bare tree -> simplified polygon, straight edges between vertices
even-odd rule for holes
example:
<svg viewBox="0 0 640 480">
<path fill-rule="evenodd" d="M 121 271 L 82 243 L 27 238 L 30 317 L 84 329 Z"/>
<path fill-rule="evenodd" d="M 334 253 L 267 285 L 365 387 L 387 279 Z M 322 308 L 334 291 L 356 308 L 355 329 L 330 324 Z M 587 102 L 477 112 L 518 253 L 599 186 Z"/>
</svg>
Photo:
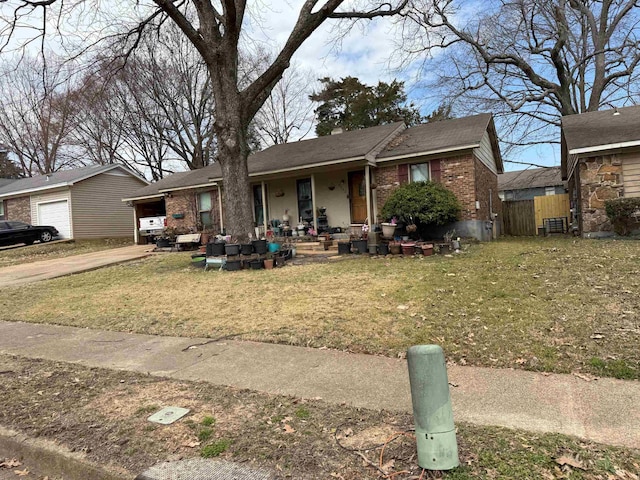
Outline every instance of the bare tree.
<svg viewBox="0 0 640 480">
<path fill-rule="evenodd" d="M 74 127 L 74 99 L 75 93 L 70 73 L 71 67 L 51 58 L 45 67 L 39 59 L 24 56 L 17 64 L 13 62 L 4 62 L 0 79 L 0 142 L 4 143 L 16 156 L 24 172 L 28 175 L 51 173 L 75 164 L 75 157 L 71 151 L 70 134 Z"/>
<path fill-rule="evenodd" d="M 429 83 L 450 100 L 458 99 L 458 104 L 468 111 L 489 109 L 505 117 L 503 139 L 518 145 L 557 142 L 561 116 L 597 110 L 603 106 L 620 105 L 631 101 L 631 88 L 637 88 L 640 56 L 640 3 L 636 0 L 491 0 L 471 8 L 460 0 L 413 0 L 403 23 L 404 47 L 408 60 L 427 58 L 430 73 L 437 72 L 435 81 Z"/>
</svg>

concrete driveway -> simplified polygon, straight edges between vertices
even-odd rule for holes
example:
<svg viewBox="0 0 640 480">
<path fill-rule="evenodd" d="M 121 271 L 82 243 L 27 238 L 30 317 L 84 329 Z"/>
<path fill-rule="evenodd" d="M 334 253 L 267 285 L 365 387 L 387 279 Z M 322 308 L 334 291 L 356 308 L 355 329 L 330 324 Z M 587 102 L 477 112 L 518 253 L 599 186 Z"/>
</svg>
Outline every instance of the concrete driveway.
<svg viewBox="0 0 640 480">
<path fill-rule="evenodd" d="M 125 262 L 145 257 L 151 254 L 154 245 L 136 245 L 127 247 L 118 248 L 78 255 L 71 255 L 67 257 L 0 268 L 0 287 L 16 286 L 92 270 L 106 266 Z"/>
</svg>

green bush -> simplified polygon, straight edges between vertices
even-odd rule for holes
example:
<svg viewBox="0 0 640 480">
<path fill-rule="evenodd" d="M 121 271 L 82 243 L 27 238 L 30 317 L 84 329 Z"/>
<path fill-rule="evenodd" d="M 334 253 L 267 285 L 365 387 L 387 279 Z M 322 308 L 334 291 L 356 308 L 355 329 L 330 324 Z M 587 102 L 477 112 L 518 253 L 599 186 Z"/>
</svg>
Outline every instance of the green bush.
<svg viewBox="0 0 640 480">
<path fill-rule="evenodd" d="M 396 217 L 401 221 L 408 224 L 413 223 L 427 225 L 445 225 L 458 219 L 461 208 L 459 201 L 454 194 L 439 183 L 427 181 L 410 183 L 403 185 L 393 192 L 383 207 L 382 215 L 388 218 Z"/>
<path fill-rule="evenodd" d="M 640 198 L 619 198 L 617 199 L 605 201 L 605 211 L 613 226 L 615 233 L 624 236 L 629 235 L 633 229 L 638 227 L 638 219 L 634 214 L 640 211 Z"/>
</svg>

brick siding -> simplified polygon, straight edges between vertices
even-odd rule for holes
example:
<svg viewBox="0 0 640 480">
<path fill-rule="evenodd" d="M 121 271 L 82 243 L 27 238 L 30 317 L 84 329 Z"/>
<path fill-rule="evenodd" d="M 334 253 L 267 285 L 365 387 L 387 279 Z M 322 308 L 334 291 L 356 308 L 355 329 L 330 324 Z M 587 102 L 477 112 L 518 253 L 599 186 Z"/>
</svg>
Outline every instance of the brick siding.
<svg viewBox="0 0 640 480">
<path fill-rule="evenodd" d="M 198 202 L 197 194 L 207 191 L 205 190 L 196 191 L 188 190 L 187 191 L 175 192 L 170 196 L 165 197 L 165 201 L 167 217 L 167 227 L 176 228 L 187 231 L 199 231 L 199 219 Z M 212 215 L 212 227 L 215 232 L 220 232 L 220 221 L 218 197 L 218 189 L 210 190 L 211 195 Z M 172 214 L 182 214 L 185 216 L 179 219 L 173 218 Z"/>
<path fill-rule="evenodd" d="M 6 200 L 5 205 L 5 216 L 7 220 L 20 221 L 28 223 L 32 223 L 30 198 L 30 196 L 15 198 Z"/>
<path fill-rule="evenodd" d="M 480 209 L 476 211 L 477 218 L 481 220 L 492 220 L 490 213 L 497 213 L 499 221 L 502 219 L 502 202 L 498 195 L 498 184 L 497 175 L 492 172 L 486 165 L 476 158 L 475 161 L 475 180 L 476 198 L 480 203 Z"/>
<path fill-rule="evenodd" d="M 441 183 L 455 194 L 461 205 L 461 213 L 460 220 L 474 220 L 478 218 L 475 207 L 476 193 L 475 173 L 474 168 L 475 165 L 473 153 L 441 159 Z"/>
</svg>

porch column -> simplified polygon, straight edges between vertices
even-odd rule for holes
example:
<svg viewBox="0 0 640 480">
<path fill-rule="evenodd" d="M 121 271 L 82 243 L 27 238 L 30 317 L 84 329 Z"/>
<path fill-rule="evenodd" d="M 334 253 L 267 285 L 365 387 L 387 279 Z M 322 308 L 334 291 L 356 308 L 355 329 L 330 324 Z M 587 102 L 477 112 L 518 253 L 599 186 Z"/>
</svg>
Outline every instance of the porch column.
<svg viewBox="0 0 640 480">
<path fill-rule="evenodd" d="M 373 223 L 373 224 L 377 223 L 378 217 L 377 196 L 377 188 L 372 190 L 372 200 L 373 208 L 372 206 L 373 214 L 373 222 L 370 222 L 370 224 Z"/>
<path fill-rule="evenodd" d="M 265 182 L 261 180 L 261 190 L 262 200 L 263 218 L 263 222 L 265 230 L 264 234 L 266 239 L 267 226 L 268 222 L 267 204 L 266 193 L 266 189 Z"/>
<path fill-rule="evenodd" d="M 317 234 L 318 226 L 317 217 L 316 198 L 315 177 L 313 173 L 311 176 L 311 194 L 312 198 L 313 220 L 313 227 Z"/>
<path fill-rule="evenodd" d="M 137 209 L 135 203 L 133 203 L 132 208 L 133 206 L 134 226 L 134 244 L 138 245 L 140 241 L 139 228 L 138 221 Z"/>
<path fill-rule="evenodd" d="M 371 192 L 370 171 L 370 167 L 367 163 L 365 166 L 365 189 L 367 212 L 367 223 L 369 228 L 369 232 L 371 232 L 372 221 L 371 220 Z"/>
<path fill-rule="evenodd" d="M 224 229 L 223 210 L 222 196 L 222 192 L 221 187 L 219 184 L 217 187 L 218 193 L 218 197 L 220 225 L 220 232 L 221 234 Z"/>
</svg>

